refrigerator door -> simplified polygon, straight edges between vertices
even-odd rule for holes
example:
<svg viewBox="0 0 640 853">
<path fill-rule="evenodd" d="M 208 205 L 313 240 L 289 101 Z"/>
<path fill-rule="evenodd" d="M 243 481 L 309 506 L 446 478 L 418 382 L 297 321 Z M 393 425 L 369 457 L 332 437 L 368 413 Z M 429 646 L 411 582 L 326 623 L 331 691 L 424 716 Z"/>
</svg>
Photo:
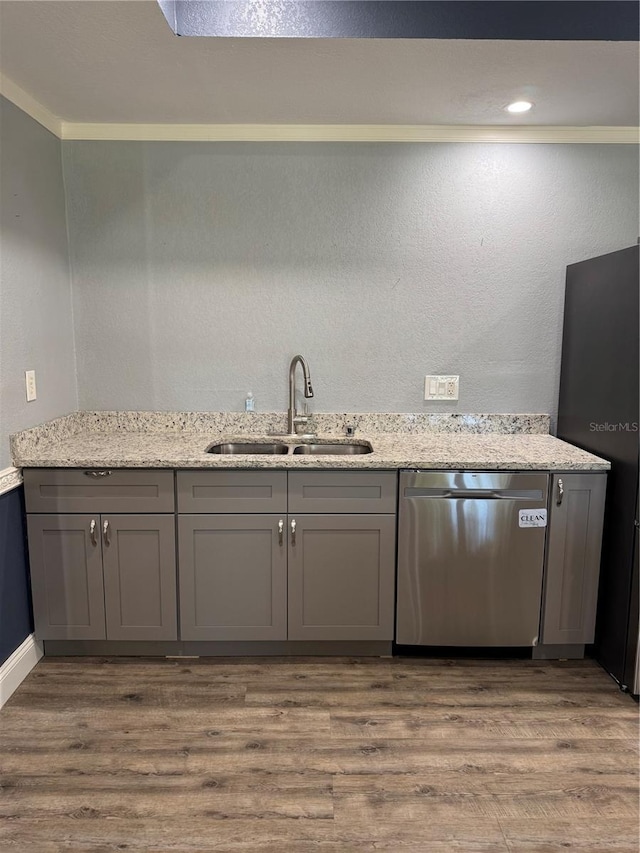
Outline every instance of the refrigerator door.
<svg viewBox="0 0 640 853">
<path fill-rule="evenodd" d="M 600 663 L 620 681 L 624 681 L 631 613 L 633 565 L 639 449 L 639 292 L 638 245 L 627 249 L 572 265 L 567 268 L 563 344 L 557 433 L 559 437 L 611 461 L 612 467 L 608 480 L 596 637 L 596 656 Z M 637 607 L 635 615 L 637 635 Z"/>
<path fill-rule="evenodd" d="M 625 250 L 567 266 L 558 421 L 558 436 L 593 452 L 618 461 L 637 474 L 639 433 L 632 425 L 638 422 L 639 394 L 639 316 L 638 245 Z M 635 512 L 635 492 L 630 512 Z"/>
<path fill-rule="evenodd" d="M 628 687 L 634 695 L 640 695 L 640 621 L 639 617 L 640 605 L 640 569 L 639 565 L 640 535 L 639 519 L 640 515 L 640 496 L 636 505 L 637 518 L 635 524 L 634 559 L 633 563 L 631 601 L 629 611 L 629 625 L 627 647 L 623 677 L 623 684 Z"/>
</svg>

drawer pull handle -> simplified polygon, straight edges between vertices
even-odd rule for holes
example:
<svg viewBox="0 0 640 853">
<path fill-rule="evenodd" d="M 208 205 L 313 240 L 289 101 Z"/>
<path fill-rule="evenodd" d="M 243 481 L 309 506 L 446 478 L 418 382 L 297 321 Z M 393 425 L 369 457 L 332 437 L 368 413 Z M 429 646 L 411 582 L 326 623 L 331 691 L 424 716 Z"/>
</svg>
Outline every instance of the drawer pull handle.
<svg viewBox="0 0 640 853">
<path fill-rule="evenodd" d="M 562 503 L 564 494 L 564 487 L 563 480 L 559 477 L 557 484 L 557 504 L 559 507 Z"/>
<path fill-rule="evenodd" d="M 295 545 L 296 541 L 296 522 L 294 518 L 291 522 L 291 541 L 292 545 Z"/>
<path fill-rule="evenodd" d="M 280 519 L 278 523 L 278 528 L 279 544 L 282 545 L 283 543 L 283 537 L 284 523 L 283 519 Z"/>
<path fill-rule="evenodd" d="M 94 547 L 97 546 L 96 531 L 96 520 L 92 519 L 90 523 L 90 537 L 91 543 Z"/>
<path fill-rule="evenodd" d="M 113 471 L 107 470 L 100 470 L 96 471 L 86 471 L 83 473 L 87 476 L 95 478 L 93 479 L 103 478 L 111 475 Z"/>
<path fill-rule="evenodd" d="M 109 545 L 110 544 L 109 533 L 109 524 L 108 520 L 105 520 L 103 524 L 103 537 L 105 545 Z"/>
</svg>

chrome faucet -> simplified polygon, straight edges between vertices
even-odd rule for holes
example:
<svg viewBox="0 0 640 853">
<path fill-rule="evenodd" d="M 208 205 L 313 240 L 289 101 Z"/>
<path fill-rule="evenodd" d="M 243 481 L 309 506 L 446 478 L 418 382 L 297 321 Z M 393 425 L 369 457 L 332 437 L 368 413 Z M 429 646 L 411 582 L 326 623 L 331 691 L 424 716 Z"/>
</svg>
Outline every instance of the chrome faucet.
<svg viewBox="0 0 640 853">
<path fill-rule="evenodd" d="M 288 420 L 287 426 L 288 434 L 293 435 L 297 434 L 296 426 L 307 423 L 309 419 L 309 414 L 297 414 L 295 407 L 296 381 L 296 370 L 298 363 L 302 367 L 304 379 L 304 394 L 305 398 L 312 398 L 314 395 L 307 363 L 302 355 L 295 355 L 291 361 L 289 371 L 289 397 Z"/>
</svg>

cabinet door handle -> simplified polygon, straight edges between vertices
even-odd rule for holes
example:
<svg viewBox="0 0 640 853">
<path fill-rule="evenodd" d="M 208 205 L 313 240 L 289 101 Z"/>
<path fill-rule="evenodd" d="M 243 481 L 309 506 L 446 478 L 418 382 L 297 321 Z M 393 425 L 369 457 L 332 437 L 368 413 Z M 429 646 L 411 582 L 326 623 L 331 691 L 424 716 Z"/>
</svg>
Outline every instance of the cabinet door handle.
<svg viewBox="0 0 640 853">
<path fill-rule="evenodd" d="M 557 504 L 559 507 L 562 503 L 564 494 L 564 484 L 562 479 L 558 477 L 557 486 Z"/>
<path fill-rule="evenodd" d="M 291 522 L 291 544 L 295 546 L 296 540 L 296 522 L 294 518 Z"/>
<path fill-rule="evenodd" d="M 109 545 L 110 544 L 109 533 L 109 524 L 108 520 L 105 520 L 103 524 L 103 537 L 105 545 Z"/>
<path fill-rule="evenodd" d="M 113 471 L 107 470 L 88 470 L 84 472 L 85 476 L 91 477 L 95 479 L 107 477 L 111 475 Z"/>
<path fill-rule="evenodd" d="M 90 523 L 90 538 L 92 546 L 97 546 L 96 531 L 96 520 L 92 519 Z"/>
<path fill-rule="evenodd" d="M 282 545 L 283 543 L 283 537 L 284 523 L 283 519 L 280 519 L 278 523 L 278 530 L 279 544 Z"/>
</svg>

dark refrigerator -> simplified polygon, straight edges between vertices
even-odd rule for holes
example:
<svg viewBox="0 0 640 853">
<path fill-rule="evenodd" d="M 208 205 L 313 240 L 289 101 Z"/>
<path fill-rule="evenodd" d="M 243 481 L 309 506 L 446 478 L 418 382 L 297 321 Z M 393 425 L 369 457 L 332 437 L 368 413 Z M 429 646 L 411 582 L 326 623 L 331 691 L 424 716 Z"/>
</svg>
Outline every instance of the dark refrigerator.
<svg viewBox="0 0 640 853">
<path fill-rule="evenodd" d="M 626 249 L 571 265 L 567 267 L 557 436 L 609 460 L 611 469 L 608 479 L 594 657 L 625 688 L 636 694 L 640 692 L 638 675 L 639 651 L 638 601 L 640 593 L 638 577 L 638 483 L 640 436 L 638 431 L 639 411 L 639 290 L 638 245 Z"/>
</svg>

